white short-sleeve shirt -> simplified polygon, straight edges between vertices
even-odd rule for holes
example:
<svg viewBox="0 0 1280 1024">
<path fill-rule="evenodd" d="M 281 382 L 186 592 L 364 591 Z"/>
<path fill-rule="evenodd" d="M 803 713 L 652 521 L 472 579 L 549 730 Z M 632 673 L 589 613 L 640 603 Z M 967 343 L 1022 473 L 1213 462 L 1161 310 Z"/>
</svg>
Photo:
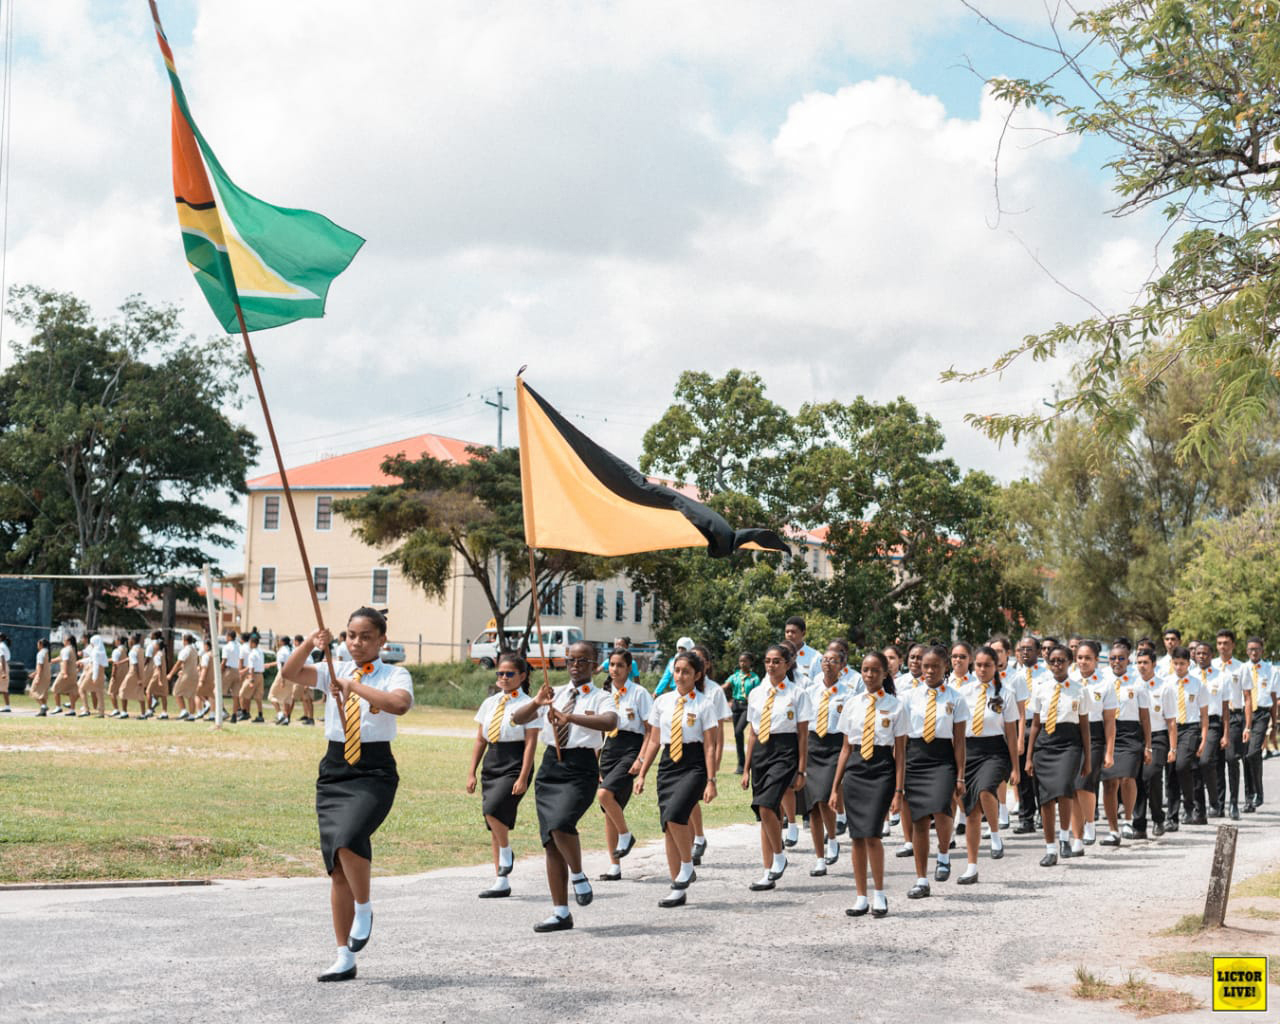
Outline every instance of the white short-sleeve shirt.
<svg viewBox="0 0 1280 1024">
<path fill-rule="evenodd" d="M 839 724 L 841 715 L 847 702 L 855 693 L 841 676 L 834 686 L 828 686 L 823 678 L 810 687 L 809 696 L 814 712 L 809 724 L 809 730 L 814 736 L 818 734 L 819 714 L 823 692 L 828 695 L 827 717 L 827 735 L 839 734 Z"/>
<path fill-rule="evenodd" d="M 49 652 L 47 648 L 41 648 L 37 651 L 36 658 L 36 664 L 38 668 L 44 665 L 49 659 Z"/>
<path fill-rule="evenodd" d="M 748 723 L 759 732 L 763 708 L 770 693 L 774 694 L 770 720 L 770 733 L 796 733 L 799 722 L 809 722 L 814 713 L 808 690 L 799 682 L 785 680 L 776 688 L 766 680 L 748 694 Z"/>
<path fill-rule="evenodd" d="M 179 650 L 176 656 L 178 661 L 184 663 L 190 659 L 196 654 L 196 650 L 194 646 L 190 644 L 184 644 Z"/>
<path fill-rule="evenodd" d="M 1080 680 L 1069 678 L 1060 684 L 1048 673 L 1037 683 L 1031 703 L 1034 713 L 1039 715 L 1042 729 L 1045 726 L 1055 690 L 1059 692 L 1056 719 L 1058 723 L 1079 723 L 1082 715 L 1091 716 L 1090 706 L 1091 702 L 1086 689 Z"/>
<path fill-rule="evenodd" d="M 1264 708 L 1271 707 L 1275 701 L 1275 678 L 1276 674 L 1271 664 L 1265 660 L 1257 663 L 1250 662 L 1245 665 L 1245 672 L 1248 676 L 1253 693 L 1254 708 Z"/>
<path fill-rule="evenodd" d="M 945 682 L 936 689 L 935 720 L 935 739 L 953 739 L 953 724 L 964 724 L 970 720 L 970 707 L 961 692 Z M 914 688 L 904 699 L 908 722 L 908 736 L 923 738 L 926 715 L 928 710 L 930 689 L 927 684 Z"/>
<path fill-rule="evenodd" d="M 373 662 L 374 669 L 360 679 L 361 683 L 385 692 L 402 691 L 409 694 L 412 707 L 413 689 L 412 680 L 408 671 L 402 667 L 389 665 L 378 659 Z M 323 662 L 313 664 L 316 674 L 316 686 L 326 694 L 325 733 L 327 739 L 339 742 L 345 741 L 343 718 L 338 701 L 330 690 L 329 667 Z M 389 741 L 396 736 L 397 716 L 386 712 L 372 713 L 367 700 L 360 698 L 361 716 L 360 725 L 362 742 L 376 742 Z M 334 666 L 339 679 L 354 678 L 358 668 L 355 662 L 342 662 Z"/>
<path fill-rule="evenodd" d="M 11 659 L 11 654 L 10 649 L 7 644 L 0 640 L 0 662 L 7 666 Z"/>
<path fill-rule="evenodd" d="M 1086 709 L 1091 723 L 1101 722 L 1105 711 L 1118 711 L 1119 703 L 1109 672 L 1103 676 L 1096 671 L 1086 679 L 1082 679 L 1087 701 Z"/>
<path fill-rule="evenodd" d="M 604 691 L 610 700 L 611 708 L 619 715 L 618 728 L 619 732 L 628 732 L 644 735 L 645 725 L 653 705 L 654 698 L 644 687 L 635 682 L 628 680 L 623 686 Z"/>
<path fill-rule="evenodd" d="M 252 673 L 259 674 L 265 672 L 265 658 L 261 649 L 250 647 L 242 651 L 242 667 L 248 667 Z"/>
<path fill-rule="evenodd" d="M 535 719 L 524 725 L 513 724 L 511 719 L 514 712 L 530 702 L 532 698 L 521 689 L 517 689 L 509 698 L 503 708 L 502 722 L 497 742 L 523 742 L 528 732 L 538 730 L 539 724 Z M 479 725 L 480 733 L 487 737 L 490 724 L 498 706 L 505 694 L 500 691 L 487 698 L 481 705 L 473 719 Z"/>
<path fill-rule="evenodd" d="M 1203 700 L 1211 717 L 1220 716 L 1223 712 L 1223 705 L 1228 704 L 1233 683 L 1231 676 L 1216 668 L 1204 669 L 1194 665 L 1189 670 L 1191 677 L 1199 682 L 1204 693 Z"/>
<path fill-rule="evenodd" d="M 685 744 L 702 743 L 704 734 L 719 727 L 720 720 L 716 715 L 715 705 L 709 693 L 700 694 L 694 689 L 680 704 L 682 739 Z M 682 698 L 677 690 L 669 690 L 653 700 L 647 723 L 660 731 L 660 744 L 665 746 L 670 742 L 676 707 Z"/>
<path fill-rule="evenodd" d="M 140 644 L 135 644 L 129 648 L 128 657 L 130 664 L 134 666 L 140 665 L 142 654 L 142 648 Z"/>
<path fill-rule="evenodd" d="M 902 699 L 882 691 L 875 699 L 864 690 L 860 693 L 851 694 L 844 705 L 837 727 L 838 731 L 848 736 L 850 745 L 860 749 L 863 726 L 869 703 L 874 699 L 876 708 L 874 746 L 892 746 L 897 737 L 908 735 L 909 724 Z"/>
<path fill-rule="evenodd" d="M 1163 718 L 1173 720 L 1180 726 L 1199 725 L 1201 708 L 1205 706 L 1206 694 L 1198 678 L 1193 672 L 1183 677 L 1172 674 L 1166 677 L 1167 687 L 1167 705 L 1163 710 Z M 1178 722 L 1178 694 L 1180 689 L 1185 691 L 1186 722 Z"/>
<path fill-rule="evenodd" d="M 974 728 L 973 712 L 977 705 L 984 686 L 986 686 L 986 707 L 983 718 L 983 738 L 1003 737 L 1003 723 L 1016 723 L 1019 719 L 1016 695 L 1013 685 L 1006 680 L 997 696 L 993 679 L 991 683 L 983 684 L 976 675 L 969 675 L 968 682 L 959 688 L 970 710 L 970 717 L 966 725 L 966 737 L 975 737 Z"/>
<path fill-rule="evenodd" d="M 67 644 L 61 648 L 59 658 L 66 666 L 75 659 L 75 650 L 71 645 Z"/>
<path fill-rule="evenodd" d="M 704 682 L 704 697 L 708 699 L 712 705 L 717 721 L 722 722 L 732 719 L 732 712 L 729 702 L 719 684 L 708 678 Z"/>
<path fill-rule="evenodd" d="M 1136 688 L 1144 692 L 1149 710 L 1151 732 L 1167 731 L 1167 719 L 1176 716 L 1176 689 L 1171 690 L 1167 679 L 1157 673 L 1149 680 L 1142 679 L 1140 675 L 1136 676 L 1134 684 Z"/>
<path fill-rule="evenodd" d="M 572 714 L 597 714 L 616 713 L 612 696 L 592 684 L 578 686 L 578 696 L 572 710 Z M 566 745 L 567 749 L 582 748 L 599 750 L 603 743 L 604 735 L 601 731 L 572 724 L 568 728 L 568 740 Z M 553 746 L 555 742 L 555 730 L 547 716 L 547 708 L 539 708 L 541 724 L 540 740 L 547 746 Z M 567 683 L 555 689 L 553 706 L 564 711 L 568 703 L 573 684 Z"/>
<path fill-rule="evenodd" d="M 1126 671 L 1118 677 L 1112 674 L 1111 679 L 1111 686 L 1116 695 L 1117 703 L 1117 721 L 1136 722 L 1140 721 L 1140 709 L 1150 709 L 1150 698 L 1148 689 L 1137 674 Z"/>
<path fill-rule="evenodd" d="M 224 644 L 221 651 L 223 665 L 232 669 L 239 669 L 241 666 L 241 659 L 240 646 L 237 642 L 234 641 Z"/>
</svg>

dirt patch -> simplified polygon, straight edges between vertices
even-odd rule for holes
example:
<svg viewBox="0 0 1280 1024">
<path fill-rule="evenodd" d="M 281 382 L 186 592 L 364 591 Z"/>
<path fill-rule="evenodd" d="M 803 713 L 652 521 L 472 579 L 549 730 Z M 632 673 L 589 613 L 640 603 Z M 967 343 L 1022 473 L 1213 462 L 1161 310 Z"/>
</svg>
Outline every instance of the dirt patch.
<svg viewBox="0 0 1280 1024">
<path fill-rule="evenodd" d="M 1071 993 L 1079 999 L 1093 1001 L 1116 1001 L 1121 1008 L 1141 1019 L 1175 1013 L 1182 1013 L 1201 1008 L 1204 1002 L 1184 991 L 1157 986 L 1149 980 L 1131 973 L 1120 983 L 1111 983 L 1093 974 L 1084 967 L 1076 967 L 1076 980 Z"/>
</svg>

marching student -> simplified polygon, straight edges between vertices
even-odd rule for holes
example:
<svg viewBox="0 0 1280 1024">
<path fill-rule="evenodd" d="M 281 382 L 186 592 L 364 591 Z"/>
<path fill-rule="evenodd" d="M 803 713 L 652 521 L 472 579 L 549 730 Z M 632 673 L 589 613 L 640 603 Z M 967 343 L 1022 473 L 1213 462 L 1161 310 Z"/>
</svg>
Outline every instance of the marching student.
<svg viewBox="0 0 1280 1024">
<path fill-rule="evenodd" d="M 621 860 L 631 852 L 636 842 L 625 817 L 625 810 L 633 793 L 635 777 L 632 768 L 640 758 L 649 727 L 646 723 L 654 700 L 638 681 L 632 681 L 631 672 L 634 662 L 631 651 L 617 647 L 609 655 L 605 691 L 610 697 L 619 719 L 615 728 L 606 734 L 599 761 L 600 778 L 597 799 L 605 818 L 606 848 L 610 861 L 610 870 L 598 876 L 600 881 L 618 881 L 621 877 Z"/>
<path fill-rule="evenodd" d="M 50 712 L 50 716 L 68 713 L 74 717 L 77 691 L 76 680 L 76 667 L 79 662 L 75 636 L 67 636 L 59 652 L 59 669 L 50 691 L 54 699 L 54 709 Z M 64 706 L 62 697 L 71 697 L 70 707 Z"/>
<path fill-rule="evenodd" d="M 323 982 L 345 981 L 357 976 L 355 956 L 370 940 L 373 917 L 370 888 L 371 866 L 371 837 L 392 809 L 399 779 L 391 745 L 396 733 L 397 719 L 413 706 L 412 680 L 405 668 L 383 664 L 379 656 L 386 639 L 386 619 L 375 609 L 359 608 L 347 621 L 348 645 L 354 660 L 336 665 L 333 679 L 326 662 L 310 663 L 312 650 L 327 650 L 332 639 L 329 631 L 321 627 L 296 649 L 283 670 L 291 681 L 326 691 L 325 734 L 329 748 L 320 763 L 316 785 L 316 807 L 323 860 L 331 881 L 330 903 L 338 957 L 316 980 Z"/>
<path fill-rule="evenodd" d="M 148 693 L 151 708 L 159 704 L 160 710 L 155 716 L 162 720 L 168 719 L 169 677 L 166 671 L 167 641 L 161 637 L 154 640 L 154 652 L 152 656 L 153 670 Z"/>
<path fill-rule="evenodd" d="M 140 662 L 142 655 L 142 635 L 134 633 L 130 638 L 125 663 L 126 667 L 121 682 L 119 693 L 126 718 L 130 701 L 137 701 L 140 720 L 149 717 L 146 691 L 143 685 Z"/>
<path fill-rule="evenodd" d="M 853 918 L 870 912 L 875 918 L 887 916 L 888 906 L 884 888 L 884 856 L 882 828 L 886 815 L 899 806 L 903 794 L 908 721 L 901 699 L 884 691 L 890 665 L 883 653 L 872 651 L 862 659 L 860 675 L 865 689 L 848 697 L 838 725 L 843 739 L 829 800 L 829 808 L 845 807 L 857 901 L 845 913 Z M 868 902 L 868 866 L 874 887 L 872 899 Z"/>
<path fill-rule="evenodd" d="M 787 786 L 783 793 L 781 805 L 781 821 L 784 849 L 791 849 L 799 843 L 799 827 L 797 823 L 796 796 L 797 791 Z M 797 666 L 797 646 L 785 639 L 779 643 L 788 659 L 787 671 L 788 676 L 798 688 L 807 691 L 809 687 L 809 679 Z"/>
<path fill-rule="evenodd" d="M 241 647 L 235 630 L 231 629 L 226 632 L 221 650 L 222 669 L 219 699 L 225 707 L 227 697 L 232 697 L 232 713 L 229 719 L 233 723 L 238 721 L 238 692 L 240 684 L 241 654 Z"/>
<path fill-rule="evenodd" d="M 1018 751 L 1012 759 L 1012 766 L 1017 766 L 1020 762 L 1020 754 L 1025 740 L 1024 721 L 1026 694 L 1021 692 L 1016 676 L 1010 679 L 1010 672 L 1013 647 L 1011 640 L 1003 634 L 997 633 L 989 637 L 986 645 L 996 652 L 997 671 L 1002 687 L 1008 686 L 1019 710 L 1015 727 L 1015 733 L 1018 739 Z M 1007 801 L 1009 784 L 1007 780 L 1002 782 L 996 794 L 999 824 L 1001 829 L 1008 827 L 1010 823 Z"/>
<path fill-rule="evenodd" d="M 291 722 L 294 708 L 300 701 L 302 706 L 302 715 L 298 718 L 299 724 L 311 726 L 315 726 L 314 713 L 314 692 L 311 687 L 295 683 L 287 694 L 284 709 L 284 715 L 277 725 L 288 726 Z M 295 646 L 301 642 L 300 638 L 295 635 Z"/>
<path fill-rule="evenodd" d="M 1165 710 L 1171 750 L 1174 754 L 1177 785 L 1181 798 L 1183 821 L 1191 825 L 1207 825 L 1205 794 L 1201 770 L 1202 758 L 1211 741 L 1207 695 L 1198 680 L 1190 673 L 1191 653 L 1188 647 L 1178 646 L 1171 653 L 1171 672 Z M 1179 826 L 1176 802 L 1166 825 L 1166 831 L 1177 831 Z"/>
<path fill-rule="evenodd" d="M 1253 813 L 1263 801 L 1262 766 L 1264 744 L 1269 733 L 1276 704 L 1273 665 L 1263 659 L 1263 642 L 1260 637 L 1250 636 L 1246 643 L 1247 662 L 1243 671 L 1248 675 L 1254 704 L 1253 715 L 1245 758 L 1246 813 Z"/>
<path fill-rule="evenodd" d="M 117 636 L 114 642 L 110 657 L 110 673 L 107 688 L 107 694 L 111 701 L 113 710 L 109 716 L 113 718 L 128 717 L 126 707 L 122 713 L 120 703 L 121 691 L 126 675 L 127 648 L 123 636 Z"/>
<path fill-rule="evenodd" d="M 240 721 L 250 721 L 250 703 L 257 703 L 257 716 L 251 720 L 256 724 L 264 723 L 262 704 L 265 672 L 268 664 L 263 653 L 259 648 L 259 636 L 255 633 L 249 636 L 247 649 L 242 649 L 241 658 L 241 682 L 238 692 L 240 707 Z"/>
<path fill-rule="evenodd" d="M 662 757 L 657 776 L 657 794 L 671 883 L 670 893 L 658 903 L 663 909 L 685 905 L 688 887 L 697 878 L 693 860 L 694 832 L 690 814 L 699 801 L 709 802 L 717 796 L 713 745 L 705 741 L 712 730 L 722 730 L 721 720 L 710 697 L 712 688 L 705 683 L 705 666 L 696 650 L 676 655 L 673 672 L 676 688 L 654 700 L 647 721 L 648 729 L 641 755 L 633 767 L 636 791 L 641 793 L 648 770 L 661 747 Z"/>
<path fill-rule="evenodd" d="M 284 706 L 287 694 L 292 691 L 292 686 L 285 681 L 281 669 L 292 653 L 293 645 L 290 637 L 286 634 L 282 634 L 280 643 L 275 652 L 275 659 L 278 669 L 275 677 L 267 695 L 267 699 L 275 711 L 276 715 L 274 724 L 279 725 L 284 717 Z"/>
<path fill-rule="evenodd" d="M 1163 787 L 1166 765 L 1176 764 L 1176 750 L 1171 748 L 1168 719 L 1173 717 L 1177 705 L 1176 687 L 1166 678 L 1155 674 L 1156 657 L 1153 648 L 1140 646 L 1136 658 L 1138 676 L 1134 686 L 1145 692 L 1148 705 L 1150 729 L 1149 754 L 1138 777 L 1132 815 L 1132 838 L 1146 841 L 1148 812 L 1151 816 L 1153 836 L 1160 837 L 1165 831 L 1166 811 Z"/>
<path fill-rule="evenodd" d="M 844 647 L 830 644 L 818 664 L 819 675 L 809 687 L 809 703 L 813 705 L 813 717 L 809 722 L 809 755 L 800 803 L 805 813 L 809 815 L 809 831 L 813 838 L 814 867 L 809 869 L 810 877 L 819 878 L 827 874 L 827 865 L 840 860 L 840 842 L 836 837 L 836 809 L 827 803 L 836 790 L 836 768 L 845 745 L 845 735 L 840 730 L 840 717 L 852 693 L 846 679 L 846 657 Z"/>
<path fill-rule="evenodd" d="M 839 861 L 840 845 L 836 837 L 836 812 L 844 808 L 828 806 L 833 794 L 839 795 L 834 781 L 844 742 L 844 735 L 839 728 L 840 716 L 848 699 L 852 696 L 849 685 L 845 682 L 846 655 L 842 647 L 832 643 L 819 661 L 820 675 L 810 687 L 809 696 L 814 712 L 809 724 L 807 770 L 800 808 L 808 814 L 815 858 L 810 877 L 826 876 L 828 866 Z"/>
<path fill-rule="evenodd" d="M 894 684 L 896 695 L 902 698 L 914 688 L 924 685 L 921 678 L 923 656 L 926 649 L 925 644 L 913 643 L 908 650 L 906 661 L 908 672 L 901 680 L 901 686 L 896 680 Z M 899 801 L 900 806 L 899 811 L 891 811 L 889 819 L 890 829 L 901 822 L 904 842 L 894 855 L 899 858 L 913 857 L 912 834 L 912 827 L 909 815 L 905 813 L 905 801 Z"/>
<path fill-rule="evenodd" d="M 807 624 L 803 617 L 793 615 L 784 623 L 784 639 L 791 645 L 795 652 L 795 670 L 798 682 L 806 685 L 818 677 L 821 653 L 806 642 Z"/>
<path fill-rule="evenodd" d="M 738 659 L 738 668 L 724 684 L 725 690 L 731 701 L 731 706 L 737 757 L 737 765 L 734 774 L 739 775 L 743 773 L 745 753 L 745 734 L 747 726 L 747 703 L 750 692 L 760 684 L 760 678 L 754 671 L 754 658 L 749 652 L 741 652 Z"/>
<path fill-rule="evenodd" d="M 940 883 L 950 877 L 949 849 L 953 828 L 953 805 L 965 796 L 965 728 L 970 716 L 968 704 L 958 690 L 947 684 L 945 677 L 948 649 L 939 646 L 927 648 L 922 660 L 922 679 L 925 685 L 911 690 L 904 700 L 909 725 L 903 795 L 912 824 L 912 845 L 917 878 L 907 897 L 911 899 L 927 898 L 932 894 L 927 873 L 930 825 L 936 830 L 938 838 L 937 862 L 934 877 Z"/>
<path fill-rule="evenodd" d="M 718 774 L 724 751 L 724 725 L 732 722 L 732 711 L 721 685 L 709 676 L 714 662 L 710 651 L 705 645 L 695 644 L 691 651 L 697 654 L 704 668 L 704 674 L 701 678 L 705 683 L 703 688 L 706 698 L 712 705 L 715 716 L 722 726 L 720 730 L 707 730 L 703 740 L 713 748 L 712 775 Z M 701 803 L 694 806 L 689 823 L 693 831 L 692 857 L 694 866 L 700 866 L 707 847 Z"/>
<path fill-rule="evenodd" d="M 530 703 L 528 678 L 529 668 L 524 658 L 513 652 L 504 652 L 499 656 L 496 668 L 497 691 L 482 703 L 475 716 L 477 731 L 466 787 L 467 794 L 474 794 L 477 784 L 476 771 L 483 757 L 481 773 L 482 812 L 490 836 L 496 877 L 491 886 L 479 893 L 479 899 L 505 898 L 512 892 L 508 878 L 514 867 L 514 855 L 510 843 L 510 831 L 515 827 L 518 808 L 532 776 L 534 755 L 539 727 L 535 721 L 520 727 L 512 722 L 512 714 L 526 703 Z"/>
<path fill-rule="evenodd" d="M 1100 845 L 1118 847 L 1122 838 L 1118 818 L 1119 803 L 1123 803 L 1129 823 L 1134 821 L 1138 782 L 1145 768 L 1153 759 L 1152 732 L 1149 690 L 1133 676 L 1129 661 L 1130 651 L 1127 641 L 1117 641 L 1110 650 L 1111 684 L 1117 700 L 1113 764 L 1102 772 L 1104 809 L 1110 833 L 1100 841 Z M 1132 838 L 1133 834 L 1132 824 L 1125 824 Z"/>
<path fill-rule="evenodd" d="M 211 639 L 202 639 L 201 652 L 199 656 L 199 676 L 196 694 L 197 702 L 201 705 L 199 711 L 191 720 L 202 719 L 211 714 L 217 688 L 217 681 L 215 677 L 215 661 L 213 653 L 213 645 Z M 282 661 L 279 675 L 283 676 L 283 662 Z"/>
<path fill-rule="evenodd" d="M 1046 659 L 1048 674 L 1037 683 L 1032 699 L 1033 719 L 1023 768 L 1035 781 L 1047 852 L 1038 863 L 1044 868 L 1059 863 L 1059 851 L 1064 858 L 1071 856 L 1071 848 L 1060 832 L 1057 847 L 1054 841 L 1057 821 L 1068 822 L 1072 820 L 1078 777 L 1091 771 L 1091 745 L 1088 739 L 1089 702 L 1084 685 L 1071 677 L 1072 660 L 1069 649 L 1058 645 L 1049 650 Z"/>
<path fill-rule="evenodd" d="M 1240 820 L 1239 797 L 1241 766 L 1250 739 L 1255 695 L 1253 691 L 1251 674 L 1246 672 L 1244 663 L 1234 657 L 1236 640 L 1234 632 L 1229 629 L 1219 629 L 1216 638 L 1218 657 L 1213 660 L 1213 665 L 1230 679 L 1228 693 L 1229 714 L 1225 711 L 1230 740 L 1226 748 L 1224 761 L 1230 792 L 1229 816 L 1234 820 Z M 1222 789 L 1222 767 L 1219 771 L 1219 788 Z M 1246 770 L 1246 799 L 1248 795 L 1249 778 Z"/>
<path fill-rule="evenodd" d="M 1090 771 L 1078 778 L 1072 824 L 1073 835 L 1069 853 L 1063 852 L 1064 857 L 1084 857 L 1084 846 L 1093 844 L 1096 840 L 1095 817 L 1098 789 L 1102 771 L 1111 769 L 1114 763 L 1115 723 L 1118 702 L 1114 685 L 1097 672 L 1100 646 L 1096 641 L 1073 637 L 1076 642 L 1073 670 L 1084 687 L 1089 721 Z"/>
<path fill-rule="evenodd" d="M 141 680 L 144 691 L 144 699 L 151 695 L 155 667 L 154 658 L 156 646 L 156 641 L 163 635 L 158 631 L 152 631 L 143 642 L 141 669 Z M 144 706 L 144 711 L 149 710 L 155 706 L 155 700 L 148 700 Z"/>
<path fill-rule="evenodd" d="M 808 694 L 797 681 L 791 667 L 792 653 L 786 645 L 777 643 L 769 646 L 764 655 L 765 683 L 753 691 L 749 699 L 749 724 L 745 754 L 746 766 L 741 783 L 742 789 L 752 789 L 752 809 L 760 823 L 761 843 L 765 874 L 748 887 L 753 891 L 772 890 L 785 871 L 788 862 L 784 850 L 781 820 L 784 794 L 802 789 L 806 775 L 808 748 L 808 724 L 814 715 Z"/>
<path fill-rule="evenodd" d="M 1172 653 L 1175 648 L 1182 645 L 1181 633 L 1178 629 L 1171 627 L 1165 627 L 1161 638 L 1166 652 L 1156 662 L 1156 673 L 1165 676 L 1172 676 L 1174 672 Z"/>
<path fill-rule="evenodd" d="M 981 838 L 981 822 L 984 817 L 990 829 L 991 859 L 1000 859 L 1005 855 L 1001 836 L 998 793 L 1006 782 L 1018 783 L 1018 723 L 1022 716 L 1012 688 L 1001 681 L 997 653 L 990 645 L 977 648 L 974 658 L 974 676 L 958 688 L 970 710 L 970 717 L 966 724 L 965 755 L 965 796 L 967 867 L 957 884 L 974 885 L 978 879 L 978 857 Z"/>
<path fill-rule="evenodd" d="M 193 720 L 196 714 L 196 701 L 199 684 L 199 660 L 195 645 L 195 637 L 189 633 L 183 635 L 183 645 L 177 652 L 174 664 L 168 673 L 167 680 L 171 684 L 176 674 L 178 678 L 172 692 L 180 711 L 179 720 Z"/>
<path fill-rule="evenodd" d="M 1207 792 L 1207 805 L 1208 817 L 1225 817 L 1224 756 L 1230 742 L 1229 731 L 1227 727 L 1231 684 L 1231 677 L 1222 670 L 1212 666 L 1212 651 L 1208 644 L 1201 642 L 1193 647 L 1191 653 L 1196 665 L 1193 674 L 1202 687 L 1202 699 L 1207 708 L 1209 721 L 1207 742 L 1201 755 L 1200 766 L 1201 781 Z"/>
<path fill-rule="evenodd" d="M 565 659 L 570 681 L 555 691 L 545 682 L 531 702 L 513 712 L 512 723 L 523 726 L 538 717 L 542 723 L 540 738 L 546 749 L 535 780 L 535 799 L 553 909 L 552 916 L 534 925 L 535 933 L 570 929 L 575 925 L 567 903 L 570 884 L 579 907 L 592 903 L 593 891 L 581 864 L 581 847 L 577 824 L 594 801 L 598 780 L 597 754 L 604 734 L 612 730 L 620 721 L 611 696 L 593 685 L 592 677 L 597 655 L 595 644 L 583 640 L 570 646 Z"/>
<path fill-rule="evenodd" d="M 9 692 L 10 684 L 10 674 L 11 652 L 9 647 L 7 634 L 0 633 L 0 694 L 3 698 L 3 707 L 0 707 L 0 712 L 11 713 L 10 696 Z"/>
<path fill-rule="evenodd" d="M 36 644 L 37 648 L 35 670 L 29 694 L 40 703 L 36 717 L 44 717 L 48 715 L 47 697 L 51 684 L 51 669 L 49 657 L 49 642 L 47 638 L 42 637 L 37 639 Z M 1265 729 L 1260 731 L 1265 736 Z"/>
<path fill-rule="evenodd" d="M 965 685 L 969 682 L 972 669 L 973 647 L 965 641 L 956 641 L 949 650 L 949 657 L 950 673 L 948 681 L 955 688 Z"/>
<path fill-rule="evenodd" d="M 87 716 L 90 698 L 92 699 L 93 713 L 96 717 L 105 717 L 105 694 L 106 672 L 109 661 L 104 642 L 100 635 L 95 634 L 91 637 L 89 646 L 86 650 L 87 659 L 86 670 L 82 678 L 80 694 L 86 710 L 83 716 Z"/>
</svg>

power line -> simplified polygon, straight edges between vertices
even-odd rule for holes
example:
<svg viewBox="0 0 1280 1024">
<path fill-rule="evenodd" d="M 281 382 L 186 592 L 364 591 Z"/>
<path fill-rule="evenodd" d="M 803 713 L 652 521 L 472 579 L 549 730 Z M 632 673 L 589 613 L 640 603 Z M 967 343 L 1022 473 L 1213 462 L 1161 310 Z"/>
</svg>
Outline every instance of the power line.
<svg viewBox="0 0 1280 1024">
<path fill-rule="evenodd" d="M 3 182 L 0 215 L 0 367 L 3 360 L 4 325 L 4 308 L 6 304 L 7 257 L 7 238 L 9 215 L 9 198 L 11 175 L 12 74 L 14 41 L 13 22 L 13 0 L 0 13 L 0 31 L 3 35 L 4 62 L 3 83 L 0 89 L 0 178 Z"/>
</svg>

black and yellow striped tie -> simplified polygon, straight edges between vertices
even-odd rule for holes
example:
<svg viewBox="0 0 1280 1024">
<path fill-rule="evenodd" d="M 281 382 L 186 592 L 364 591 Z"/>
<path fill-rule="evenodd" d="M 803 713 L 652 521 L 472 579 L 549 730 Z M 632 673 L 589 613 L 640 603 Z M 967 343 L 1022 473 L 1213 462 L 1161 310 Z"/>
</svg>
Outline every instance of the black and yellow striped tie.
<svg viewBox="0 0 1280 1024">
<path fill-rule="evenodd" d="M 771 688 L 762 708 L 759 728 L 757 730 L 757 737 L 760 743 L 767 743 L 771 734 L 772 714 L 774 699 L 777 691 Z"/>
<path fill-rule="evenodd" d="M 503 723 L 505 706 L 511 698 L 511 694 L 503 694 L 489 721 L 486 737 L 488 744 L 496 744 L 499 740 Z"/>
<path fill-rule="evenodd" d="M 874 744 L 876 705 L 876 696 L 868 695 L 867 707 L 862 727 L 860 752 L 863 762 L 869 762 L 873 754 Z"/>
<path fill-rule="evenodd" d="M 816 728 L 817 735 L 821 738 L 825 738 L 828 733 L 828 727 L 830 696 L 830 690 L 825 687 L 820 698 Z"/>
<path fill-rule="evenodd" d="M 683 711 L 686 699 L 682 696 L 678 696 L 675 702 L 673 717 L 670 728 L 669 749 L 669 756 L 673 762 L 679 762 L 683 755 Z"/>
<path fill-rule="evenodd" d="M 923 739 L 927 742 L 931 742 L 935 739 L 936 727 L 936 720 L 937 688 L 929 688 L 928 699 L 924 722 Z"/>
<path fill-rule="evenodd" d="M 361 718 L 360 697 L 354 693 L 350 693 L 345 701 L 343 709 L 344 737 L 344 760 L 351 765 L 355 765 L 361 759 L 361 748 L 360 725 Z M 357 682 L 372 668 L 371 664 L 357 668 L 353 680 Z"/>
<path fill-rule="evenodd" d="M 1045 727 L 1048 734 L 1053 735 L 1057 726 L 1057 722 L 1059 699 L 1062 687 L 1059 684 L 1055 686 L 1050 702 Z"/>
<path fill-rule="evenodd" d="M 987 703 L 987 694 L 988 684 L 982 682 L 980 692 L 975 707 L 973 715 L 973 732 L 975 737 L 981 737 L 983 733 L 985 721 L 985 714 Z"/>
<path fill-rule="evenodd" d="M 1186 677 L 1179 681 L 1178 688 L 1178 716 L 1177 721 L 1179 725 L 1185 725 L 1187 721 L 1187 701 L 1185 688 L 1189 681 Z"/>
<path fill-rule="evenodd" d="M 617 717 L 619 722 L 621 721 L 621 710 L 620 706 L 622 693 L 616 686 L 612 690 L 612 695 L 615 705 Z M 606 733 L 606 738 L 612 738 L 617 737 L 619 730 L 616 724 L 613 729 Z"/>
</svg>

